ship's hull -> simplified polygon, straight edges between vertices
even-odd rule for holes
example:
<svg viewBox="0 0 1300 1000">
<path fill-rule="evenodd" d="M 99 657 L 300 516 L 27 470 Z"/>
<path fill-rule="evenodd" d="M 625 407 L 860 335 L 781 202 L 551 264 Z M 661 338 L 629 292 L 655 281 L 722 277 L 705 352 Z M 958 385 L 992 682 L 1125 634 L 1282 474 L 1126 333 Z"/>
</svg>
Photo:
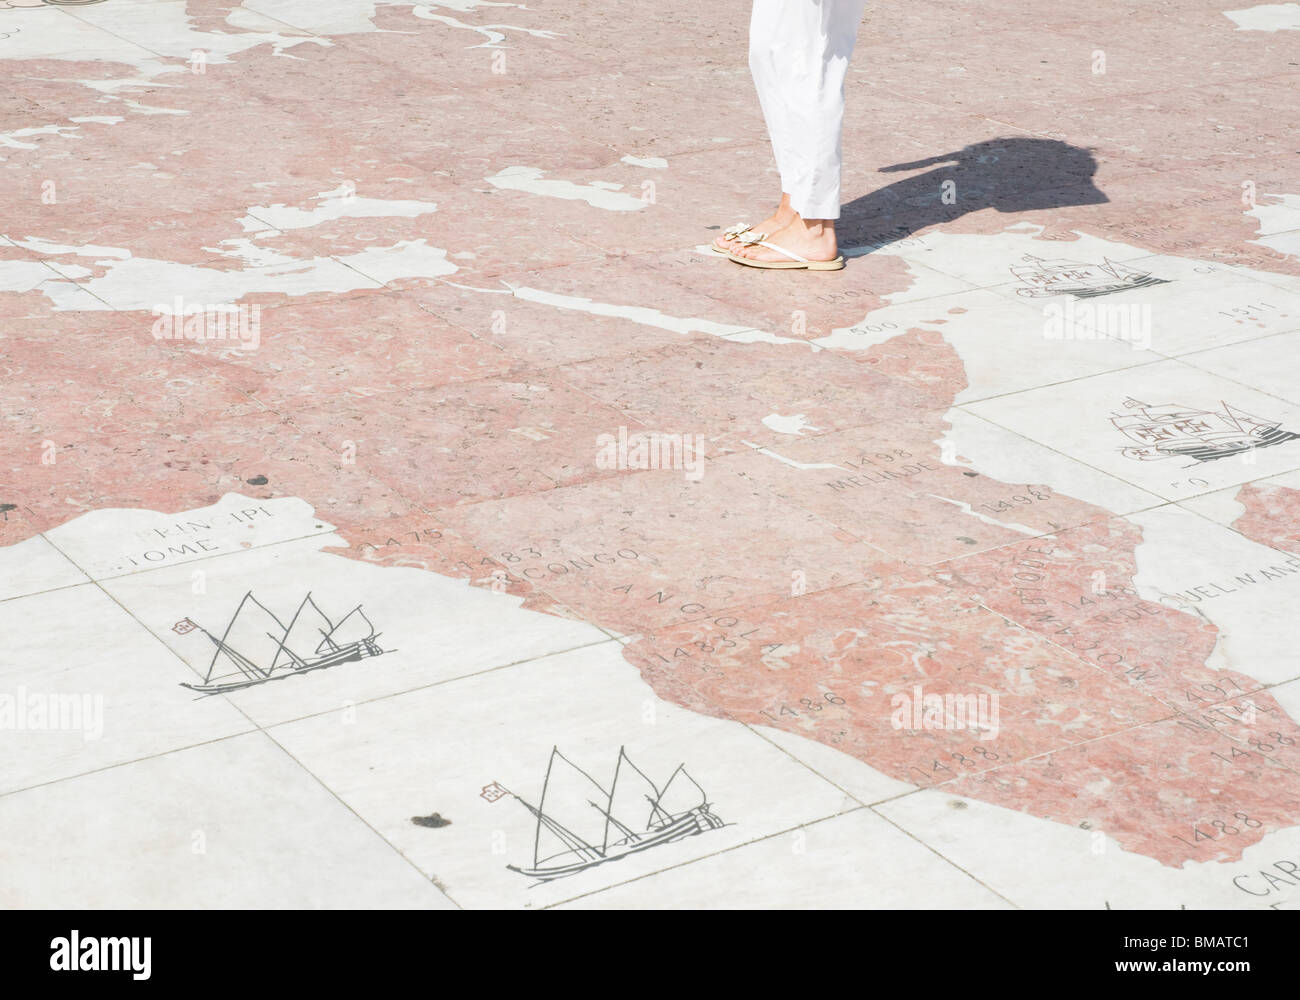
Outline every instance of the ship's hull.
<svg viewBox="0 0 1300 1000">
<path fill-rule="evenodd" d="M 1213 461 L 1300 438 L 1298 434 L 1276 428 L 1272 428 L 1251 437 L 1222 442 L 1206 443 L 1174 447 L 1158 447 L 1157 450 L 1172 457 L 1189 457 L 1202 462 Z"/>
<path fill-rule="evenodd" d="M 1063 291 L 1073 295 L 1078 298 L 1090 298 L 1138 288 L 1168 283 L 1166 279 L 1158 278 L 1148 275 L 1127 279 L 1111 285 L 1100 287 L 1079 287 L 1063 289 Z"/>
<path fill-rule="evenodd" d="M 203 694 L 218 694 L 242 689 L 293 676 L 299 675 L 349 662 L 356 662 L 368 656 L 378 655 L 383 651 L 376 648 L 372 652 L 366 643 L 359 642 L 349 645 L 316 660 L 309 661 L 301 666 L 287 668 L 260 678 L 248 678 L 236 681 L 214 684 L 196 684 L 182 683 L 182 686 Z"/>
<path fill-rule="evenodd" d="M 1068 284 L 1064 282 L 1046 287 L 1023 288 L 1018 290 L 1019 295 L 1030 298 L 1044 298 L 1067 294 L 1073 295 L 1077 298 L 1090 298 L 1158 284 L 1167 283 L 1167 279 L 1160 279 L 1147 274 L 1113 281 L 1103 285 Z"/>
<path fill-rule="evenodd" d="M 626 849 L 589 860 L 560 866 L 532 868 L 526 868 L 510 865 L 509 869 L 545 882 L 571 875 L 659 846 L 725 826 L 723 822 L 706 809 L 701 807 L 682 815 Z"/>
</svg>

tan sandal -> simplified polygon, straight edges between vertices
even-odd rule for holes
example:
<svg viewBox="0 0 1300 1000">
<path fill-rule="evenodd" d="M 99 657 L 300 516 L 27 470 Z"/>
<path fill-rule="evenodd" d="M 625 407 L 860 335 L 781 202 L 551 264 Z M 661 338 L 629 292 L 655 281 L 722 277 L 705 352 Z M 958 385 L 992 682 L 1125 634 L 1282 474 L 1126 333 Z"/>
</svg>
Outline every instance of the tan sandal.
<svg viewBox="0 0 1300 1000">
<path fill-rule="evenodd" d="M 747 246 L 760 246 L 790 258 L 786 261 L 763 261 L 740 256 L 733 252 L 727 253 L 730 259 L 740 264 L 752 267 L 766 269 L 802 269 L 824 271 L 839 270 L 845 268 L 845 258 L 841 255 L 830 261 L 812 261 L 763 239 L 744 241 Z"/>
<path fill-rule="evenodd" d="M 766 239 L 768 234 L 754 231 L 746 224 L 737 224 L 724 232 L 722 235 L 724 239 L 743 243 L 747 245 Z M 710 245 L 713 252 L 726 255 L 731 254 L 730 250 L 719 248 L 715 242 Z"/>
</svg>

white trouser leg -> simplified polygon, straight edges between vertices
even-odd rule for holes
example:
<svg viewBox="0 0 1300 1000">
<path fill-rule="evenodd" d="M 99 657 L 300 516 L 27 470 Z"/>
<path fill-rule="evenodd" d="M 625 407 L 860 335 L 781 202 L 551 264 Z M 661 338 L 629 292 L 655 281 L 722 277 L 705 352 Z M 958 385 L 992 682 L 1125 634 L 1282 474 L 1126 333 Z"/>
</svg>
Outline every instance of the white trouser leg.
<svg viewBox="0 0 1300 1000">
<path fill-rule="evenodd" d="M 837 219 L 840 213 L 841 140 L 844 110 L 844 83 L 866 0 L 754 0 L 751 22 L 750 64 L 785 192 L 790 194 L 793 209 L 806 219 Z"/>
<path fill-rule="evenodd" d="M 781 0 L 754 0 L 751 14 L 749 56 L 749 63 L 760 105 L 772 144 L 777 167 L 780 174 L 782 193 L 789 193 L 795 177 L 794 162 L 789 152 L 793 144 L 787 132 L 791 126 L 783 93 L 784 75 L 780 59 L 781 52 L 778 44 L 782 36 L 781 21 L 786 4 Z"/>
</svg>

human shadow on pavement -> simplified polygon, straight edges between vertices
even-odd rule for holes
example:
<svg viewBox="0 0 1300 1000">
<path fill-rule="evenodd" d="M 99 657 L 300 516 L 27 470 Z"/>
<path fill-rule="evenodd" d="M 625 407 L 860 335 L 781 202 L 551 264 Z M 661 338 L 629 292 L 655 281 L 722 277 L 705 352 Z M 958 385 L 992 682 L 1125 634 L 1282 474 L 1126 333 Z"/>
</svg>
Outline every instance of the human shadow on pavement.
<svg viewBox="0 0 1300 1000">
<path fill-rule="evenodd" d="M 1110 200 L 1092 182 L 1098 164 L 1089 150 L 1056 140 L 1026 137 L 1014 137 L 978 142 L 951 153 L 882 168 L 880 172 L 928 171 L 900 180 L 844 204 L 837 230 L 841 247 L 847 252 L 866 252 L 906 238 L 926 228 L 950 222 L 966 214 L 992 208 L 1006 214 L 1063 207 L 1106 203 Z"/>
</svg>

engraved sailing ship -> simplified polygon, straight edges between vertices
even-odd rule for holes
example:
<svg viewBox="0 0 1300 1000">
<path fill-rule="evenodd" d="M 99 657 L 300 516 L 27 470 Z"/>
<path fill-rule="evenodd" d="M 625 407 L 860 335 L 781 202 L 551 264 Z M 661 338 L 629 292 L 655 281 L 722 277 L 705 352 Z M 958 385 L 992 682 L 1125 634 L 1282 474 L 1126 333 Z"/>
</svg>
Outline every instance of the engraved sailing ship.
<svg viewBox="0 0 1300 1000">
<path fill-rule="evenodd" d="M 1111 415 L 1112 424 L 1136 444 L 1121 448 L 1121 453 L 1132 460 L 1151 461 L 1179 457 L 1189 457 L 1201 462 L 1211 461 L 1296 439 L 1300 435 L 1280 429 L 1280 421 L 1253 416 L 1223 401 L 1219 410 L 1198 409 L 1172 404 L 1152 405 L 1129 397 L 1124 403 L 1127 413 Z"/>
<path fill-rule="evenodd" d="M 336 623 L 323 612 L 308 592 L 287 625 L 254 597 L 251 591 L 246 594 L 219 639 L 187 617 L 172 627 L 179 635 L 201 630 L 216 647 L 202 684 L 182 683 L 186 687 L 204 694 L 223 693 L 388 653 L 378 643 L 379 636 L 360 604 Z"/>
<path fill-rule="evenodd" d="M 508 795 L 520 803 L 536 818 L 533 859 L 530 866 L 507 865 L 509 869 L 544 882 L 572 875 L 727 825 L 715 814 L 704 790 L 680 764 L 662 787 L 656 786 L 621 747 L 608 790 L 553 747 L 537 807 L 495 782 L 483 788 L 482 796 L 492 803 Z"/>
<path fill-rule="evenodd" d="M 1017 290 L 1019 295 L 1031 298 L 1041 298 L 1070 293 L 1079 298 L 1088 298 L 1168 282 L 1146 272 L 1104 259 L 1102 264 L 1090 264 L 1060 259 L 1052 261 L 1026 254 L 1022 259 L 1028 263 L 1009 268 L 1026 286 Z"/>
</svg>

